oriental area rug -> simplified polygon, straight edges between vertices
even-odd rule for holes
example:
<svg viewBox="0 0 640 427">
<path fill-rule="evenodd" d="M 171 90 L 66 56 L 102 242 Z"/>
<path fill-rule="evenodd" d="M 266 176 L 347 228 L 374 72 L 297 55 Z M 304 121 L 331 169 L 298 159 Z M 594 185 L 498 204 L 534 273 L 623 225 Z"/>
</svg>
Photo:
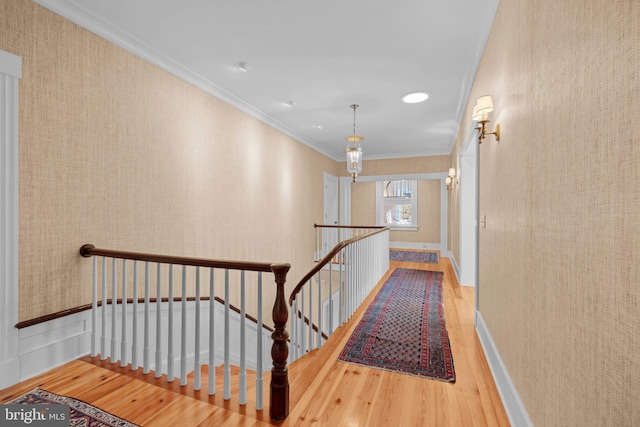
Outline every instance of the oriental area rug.
<svg viewBox="0 0 640 427">
<path fill-rule="evenodd" d="M 62 425 L 69 426 L 98 427 L 138 427 L 137 425 L 129 422 L 84 402 L 83 401 L 59 395 L 37 388 L 10 402 L 8 402 L 4 405 L 29 405 L 30 410 L 24 410 L 14 411 L 16 417 L 22 417 L 24 422 L 29 418 L 32 420 L 27 422 L 32 426 L 37 426 L 41 425 L 52 426 Z M 58 411 L 49 411 L 45 409 L 35 410 L 40 405 L 55 405 L 56 408 L 62 405 L 65 410 L 68 406 L 68 413 L 61 416 Z"/>
<path fill-rule="evenodd" d="M 449 338 L 445 325 L 442 288 L 443 272 L 408 269 L 399 268 L 392 273 L 368 308 L 339 356 L 340 361 L 447 382 L 455 382 L 455 373 Z"/>
<path fill-rule="evenodd" d="M 430 263 L 439 264 L 439 257 L 437 252 L 425 252 L 407 251 L 390 249 L 390 260 L 400 261 L 407 262 L 413 262 Z"/>
</svg>

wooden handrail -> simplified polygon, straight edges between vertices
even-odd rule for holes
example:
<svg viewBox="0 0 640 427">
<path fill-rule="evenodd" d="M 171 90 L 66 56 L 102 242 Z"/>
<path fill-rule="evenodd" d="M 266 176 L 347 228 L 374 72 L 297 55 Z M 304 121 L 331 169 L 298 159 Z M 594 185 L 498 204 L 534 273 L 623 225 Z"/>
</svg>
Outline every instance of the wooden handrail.
<svg viewBox="0 0 640 427">
<path fill-rule="evenodd" d="M 372 229 L 387 228 L 389 227 L 381 226 L 363 226 L 341 225 L 330 225 L 318 224 L 314 224 L 314 228 L 328 228 L 349 229 Z"/>
<path fill-rule="evenodd" d="M 311 278 L 333 259 L 343 248 L 358 241 L 376 234 L 389 230 L 389 227 L 383 226 L 354 227 L 350 226 L 330 226 L 328 227 L 359 228 L 366 228 L 377 229 L 377 231 L 365 234 L 362 234 L 340 242 L 323 258 L 301 279 L 291 293 L 288 302 L 290 307 L 296 296 L 307 282 Z"/>
<path fill-rule="evenodd" d="M 21 329 L 41 323 L 92 309 L 92 304 L 87 304 L 53 313 L 47 315 L 21 322 L 15 325 L 16 329 Z M 249 314 L 245 313 L 245 318 L 257 325 L 259 321 Z M 228 304 L 230 309 L 238 314 L 241 314 L 241 310 L 232 304 Z M 262 328 L 270 332 L 274 331 L 272 327 L 262 323 Z M 214 297 L 214 300 L 223 305 L 226 303 L 222 298 Z M 202 301 L 209 301 L 211 297 L 203 296 L 199 298 Z M 154 297 L 149 299 L 149 303 L 156 303 L 158 300 Z M 172 301 L 177 302 L 182 301 L 181 297 L 174 297 Z M 132 304 L 135 300 L 132 298 L 127 298 L 127 304 Z M 195 301 L 195 297 L 187 297 L 186 300 L 191 302 Z M 170 300 L 166 297 L 161 298 L 161 302 L 167 302 Z M 115 304 L 122 304 L 122 298 L 118 298 Z M 144 303 L 144 298 L 138 298 L 137 303 Z M 108 305 L 112 304 L 112 300 L 107 298 L 106 303 Z M 101 307 L 103 302 L 101 300 L 96 302 L 99 307 Z"/>
<path fill-rule="evenodd" d="M 113 258 L 143 261 L 179 265 L 183 265 L 203 267 L 264 272 L 273 272 L 273 267 L 279 264 L 226 260 L 216 260 L 153 254 L 133 252 L 102 249 L 97 249 L 93 244 L 85 244 L 80 249 L 80 253 L 83 257 L 102 256 Z"/>
</svg>

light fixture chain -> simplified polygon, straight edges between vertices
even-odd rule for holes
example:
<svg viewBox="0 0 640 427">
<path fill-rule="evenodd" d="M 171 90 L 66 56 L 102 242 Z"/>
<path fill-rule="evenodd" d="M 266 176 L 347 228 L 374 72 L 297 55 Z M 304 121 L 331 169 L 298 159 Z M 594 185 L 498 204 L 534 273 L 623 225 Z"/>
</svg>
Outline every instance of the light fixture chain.
<svg viewBox="0 0 640 427">
<path fill-rule="evenodd" d="M 360 106 L 356 104 L 354 104 L 350 106 L 352 108 L 354 113 L 353 124 L 353 134 L 355 137 L 356 133 L 356 109 Z"/>
</svg>

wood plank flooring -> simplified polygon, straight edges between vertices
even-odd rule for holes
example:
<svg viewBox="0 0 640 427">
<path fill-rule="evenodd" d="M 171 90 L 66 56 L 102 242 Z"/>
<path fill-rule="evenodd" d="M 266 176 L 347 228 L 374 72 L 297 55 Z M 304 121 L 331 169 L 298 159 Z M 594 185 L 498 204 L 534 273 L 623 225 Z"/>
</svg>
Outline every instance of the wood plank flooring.
<svg viewBox="0 0 640 427">
<path fill-rule="evenodd" d="M 77 360 L 37 377 L 0 391 L 0 403 L 8 401 L 36 387 L 80 399 L 142 426 L 263 426 L 270 425 L 293 426 L 305 425 L 330 426 L 510 426 L 475 331 L 473 321 L 474 289 L 458 286 L 449 259 L 441 258 L 439 264 L 410 263 L 392 261 L 390 272 L 381 280 L 376 292 L 394 268 L 409 268 L 443 271 L 445 318 L 454 359 L 456 382 L 452 384 L 338 362 L 337 357 L 375 293 L 369 296 L 351 321 L 337 330 L 323 347 L 310 353 L 290 366 L 290 416 L 282 423 L 269 421 L 268 408 L 257 412 L 252 398 L 254 391 L 248 390 L 248 404 L 242 407 L 233 396 L 230 401 L 223 401 L 220 391 L 216 396 L 207 396 L 205 380 L 201 392 L 159 379 L 87 357 Z M 265 381 L 265 408 L 268 400 L 268 377 Z"/>
</svg>

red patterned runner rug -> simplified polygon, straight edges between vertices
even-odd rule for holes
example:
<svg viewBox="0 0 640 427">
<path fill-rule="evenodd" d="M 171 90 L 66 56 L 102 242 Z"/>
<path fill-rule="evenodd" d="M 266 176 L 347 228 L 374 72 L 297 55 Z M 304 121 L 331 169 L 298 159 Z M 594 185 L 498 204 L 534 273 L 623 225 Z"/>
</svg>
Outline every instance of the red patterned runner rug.
<svg viewBox="0 0 640 427">
<path fill-rule="evenodd" d="M 430 263 L 439 264 L 439 258 L 438 253 L 434 252 L 408 251 L 391 249 L 390 250 L 390 260 L 406 262 L 413 262 Z"/>
<path fill-rule="evenodd" d="M 337 360 L 365 366 L 449 382 L 455 382 L 455 374 L 449 338 L 445 325 L 442 288 L 443 272 L 408 269 L 395 269 L 368 308 Z"/>
</svg>

